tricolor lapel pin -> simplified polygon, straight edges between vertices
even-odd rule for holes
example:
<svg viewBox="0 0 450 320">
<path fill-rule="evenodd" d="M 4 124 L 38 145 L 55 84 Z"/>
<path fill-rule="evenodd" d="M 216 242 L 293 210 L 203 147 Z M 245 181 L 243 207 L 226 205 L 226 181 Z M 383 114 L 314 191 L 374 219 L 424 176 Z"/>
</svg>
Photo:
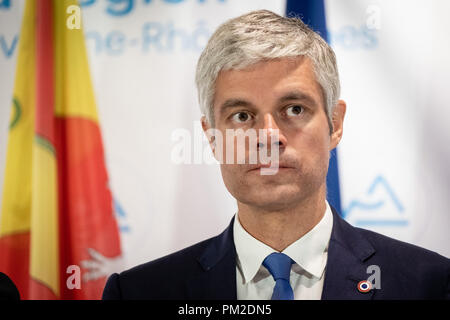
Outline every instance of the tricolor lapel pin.
<svg viewBox="0 0 450 320">
<path fill-rule="evenodd" d="M 371 282 L 367 280 L 362 280 L 364 281 L 360 281 L 357 286 L 358 291 L 362 293 L 366 293 L 370 291 L 372 288 L 372 284 Z"/>
</svg>

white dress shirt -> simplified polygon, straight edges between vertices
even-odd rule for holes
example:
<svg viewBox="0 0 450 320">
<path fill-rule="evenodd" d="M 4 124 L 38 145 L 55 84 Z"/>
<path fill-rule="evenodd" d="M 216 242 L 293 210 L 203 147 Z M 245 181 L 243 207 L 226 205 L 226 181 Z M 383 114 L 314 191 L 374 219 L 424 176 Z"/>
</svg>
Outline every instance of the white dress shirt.
<svg viewBox="0 0 450 320">
<path fill-rule="evenodd" d="M 293 289 L 295 300 L 320 300 L 324 283 L 325 269 L 327 261 L 328 246 L 333 224 L 333 216 L 329 205 L 327 201 L 325 213 L 322 218 L 316 226 L 299 239 L 287 247 L 282 253 L 286 254 L 295 262 L 292 266 L 290 276 L 290 283 Z M 237 212 L 233 227 L 234 233 L 234 239 L 237 255 L 237 264 L 236 268 L 237 282 L 237 300 L 270 300 L 275 286 L 275 281 L 269 272 L 262 264 L 263 260 L 270 254 L 277 251 L 250 235 L 242 226 L 239 221 Z"/>
</svg>

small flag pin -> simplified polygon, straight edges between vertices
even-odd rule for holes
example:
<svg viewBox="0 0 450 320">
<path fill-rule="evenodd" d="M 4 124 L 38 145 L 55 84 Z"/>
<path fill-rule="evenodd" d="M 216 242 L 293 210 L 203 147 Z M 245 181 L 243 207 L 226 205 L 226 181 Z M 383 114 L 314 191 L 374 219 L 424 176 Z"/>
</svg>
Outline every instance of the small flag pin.
<svg viewBox="0 0 450 320">
<path fill-rule="evenodd" d="M 365 293 L 369 292 L 372 288 L 372 284 L 371 282 L 367 280 L 362 280 L 364 281 L 360 281 L 357 286 L 359 292 L 364 293 Z"/>
</svg>

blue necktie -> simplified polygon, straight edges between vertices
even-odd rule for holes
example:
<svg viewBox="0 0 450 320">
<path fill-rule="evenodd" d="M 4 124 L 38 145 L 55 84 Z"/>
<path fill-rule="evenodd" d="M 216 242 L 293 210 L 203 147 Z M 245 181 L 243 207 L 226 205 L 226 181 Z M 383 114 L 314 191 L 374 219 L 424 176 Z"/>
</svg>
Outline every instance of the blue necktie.
<svg viewBox="0 0 450 320">
<path fill-rule="evenodd" d="M 263 264 L 268 270 L 271 274 L 276 282 L 271 300 L 293 300 L 294 298 L 293 290 L 291 286 L 289 281 L 290 277 L 290 272 L 293 261 L 290 257 L 282 253 L 273 253 L 268 255 L 263 262 Z"/>
</svg>

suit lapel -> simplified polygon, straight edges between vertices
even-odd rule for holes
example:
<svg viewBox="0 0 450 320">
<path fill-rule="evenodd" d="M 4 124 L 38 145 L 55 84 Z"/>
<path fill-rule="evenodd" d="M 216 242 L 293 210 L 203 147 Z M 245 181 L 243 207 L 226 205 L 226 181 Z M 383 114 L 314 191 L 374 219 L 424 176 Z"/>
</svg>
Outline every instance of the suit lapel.
<svg viewBox="0 0 450 320">
<path fill-rule="evenodd" d="M 211 240 L 209 244 L 198 259 L 199 264 L 201 265 L 202 271 L 198 274 L 188 280 L 188 287 L 189 299 L 231 300 L 237 300 L 236 277 L 236 252 L 234 244 L 233 231 L 234 216 L 229 225 L 225 231 Z"/>
<path fill-rule="evenodd" d="M 343 299 L 360 300 L 368 300 L 373 298 L 375 289 L 365 293 L 361 293 L 357 286 L 360 281 L 367 280 L 369 275 L 366 272 L 368 264 L 369 265 L 368 261 L 375 252 L 375 250 L 369 242 L 353 227 L 342 219 L 337 213 L 333 207 L 333 227 L 328 250 L 328 260 L 325 275 L 325 280 L 322 295 L 323 300 Z"/>
<path fill-rule="evenodd" d="M 360 281 L 367 280 L 368 276 L 366 272 L 369 261 L 375 251 L 371 244 L 353 227 L 342 219 L 332 207 L 333 215 L 333 227 L 328 250 L 328 259 L 322 296 L 322 300 L 331 300 L 335 299 L 368 300 L 372 299 L 376 290 L 372 290 L 367 293 L 360 293 L 357 286 Z M 236 279 L 236 252 L 234 244 L 233 231 L 234 217 L 224 232 L 212 239 L 201 255 L 197 259 L 201 267 L 201 272 L 187 280 L 188 299 L 237 300 Z"/>
</svg>

